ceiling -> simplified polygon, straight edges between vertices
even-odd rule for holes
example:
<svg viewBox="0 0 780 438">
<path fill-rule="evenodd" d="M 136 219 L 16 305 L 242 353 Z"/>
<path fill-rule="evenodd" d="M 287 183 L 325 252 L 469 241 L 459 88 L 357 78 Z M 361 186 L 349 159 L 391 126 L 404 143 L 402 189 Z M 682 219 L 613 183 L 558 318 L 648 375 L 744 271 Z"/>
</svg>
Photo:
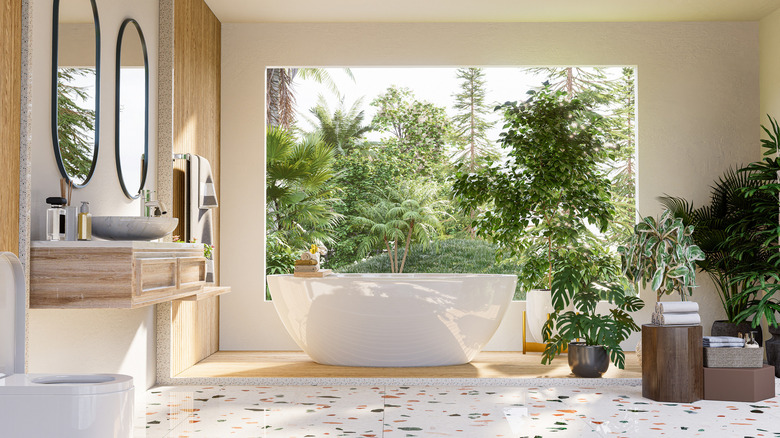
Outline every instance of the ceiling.
<svg viewBox="0 0 780 438">
<path fill-rule="evenodd" d="M 780 7 L 780 0 L 204 0 L 222 23 L 237 22 L 624 22 L 667 21 L 757 21 Z"/>
</svg>

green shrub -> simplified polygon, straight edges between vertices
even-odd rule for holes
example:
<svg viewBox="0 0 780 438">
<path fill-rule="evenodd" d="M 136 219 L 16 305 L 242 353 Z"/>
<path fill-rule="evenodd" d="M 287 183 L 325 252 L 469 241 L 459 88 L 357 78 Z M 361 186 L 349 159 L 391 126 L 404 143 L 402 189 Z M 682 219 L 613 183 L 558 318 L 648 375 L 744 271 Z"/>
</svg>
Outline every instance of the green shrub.
<svg viewBox="0 0 780 438">
<path fill-rule="evenodd" d="M 516 274 L 520 268 L 517 264 L 502 260 L 496 261 L 496 246 L 482 240 L 460 239 L 437 240 L 426 249 L 414 244 L 405 263 L 404 273 L 466 273 L 489 274 Z M 338 273 L 390 273 L 390 264 L 387 254 L 383 253 L 339 268 Z M 514 300 L 524 300 L 526 293 L 520 289 L 519 284 L 514 296 Z"/>
</svg>

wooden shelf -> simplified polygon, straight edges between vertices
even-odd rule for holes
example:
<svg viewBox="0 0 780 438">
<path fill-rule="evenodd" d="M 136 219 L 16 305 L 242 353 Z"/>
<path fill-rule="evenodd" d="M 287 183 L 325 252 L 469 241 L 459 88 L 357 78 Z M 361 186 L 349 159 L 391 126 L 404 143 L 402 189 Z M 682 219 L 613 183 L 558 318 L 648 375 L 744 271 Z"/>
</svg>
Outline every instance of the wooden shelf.
<svg viewBox="0 0 780 438">
<path fill-rule="evenodd" d="M 196 244 L 126 241 L 47 242 L 32 242 L 31 249 L 30 280 L 30 307 L 35 309 L 114 308 L 138 308 L 198 294 L 204 289 L 206 271 L 202 245 Z"/>
<path fill-rule="evenodd" d="M 223 286 L 206 286 L 200 291 L 196 294 L 187 296 L 180 299 L 186 301 L 200 301 L 205 299 L 215 297 L 227 293 L 231 292 L 231 287 Z"/>
</svg>

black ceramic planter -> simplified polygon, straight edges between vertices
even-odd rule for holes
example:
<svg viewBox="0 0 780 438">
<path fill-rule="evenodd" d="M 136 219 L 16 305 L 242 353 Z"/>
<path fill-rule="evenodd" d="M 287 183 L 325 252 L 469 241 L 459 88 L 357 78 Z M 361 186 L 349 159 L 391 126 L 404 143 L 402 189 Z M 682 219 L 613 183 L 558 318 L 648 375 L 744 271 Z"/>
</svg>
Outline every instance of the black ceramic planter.
<svg viewBox="0 0 780 438">
<path fill-rule="evenodd" d="M 609 366 L 609 357 L 606 350 L 603 346 L 589 346 L 582 342 L 573 342 L 568 344 L 568 360 L 570 368 L 577 377 L 592 378 L 599 378 L 606 372 Z"/>
<path fill-rule="evenodd" d="M 744 322 L 737 324 L 732 323 L 725 320 L 719 320 L 713 322 L 711 330 L 711 336 L 727 336 L 736 337 L 740 333 L 749 333 L 752 331 L 756 332 L 755 337 L 756 342 L 761 346 L 763 345 L 763 331 L 762 327 L 752 328 L 750 322 Z"/>
<path fill-rule="evenodd" d="M 775 376 L 780 378 L 780 327 L 774 327 L 770 326 L 769 331 L 773 336 L 772 338 L 766 341 L 765 348 L 767 360 L 767 364 L 775 366 Z"/>
</svg>

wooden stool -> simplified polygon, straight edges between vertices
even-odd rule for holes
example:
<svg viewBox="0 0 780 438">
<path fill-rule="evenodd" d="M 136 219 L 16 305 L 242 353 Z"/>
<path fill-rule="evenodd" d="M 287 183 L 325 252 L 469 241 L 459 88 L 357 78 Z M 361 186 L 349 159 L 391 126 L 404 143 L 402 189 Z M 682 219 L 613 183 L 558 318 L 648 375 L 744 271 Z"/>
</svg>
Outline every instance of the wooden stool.
<svg viewBox="0 0 780 438">
<path fill-rule="evenodd" d="M 693 402 L 704 398 L 703 355 L 702 325 L 688 326 L 663 326 L 648 324 L 642 326 L 642 396 L 656 401 L 669 402 Z"/>
</svg>

